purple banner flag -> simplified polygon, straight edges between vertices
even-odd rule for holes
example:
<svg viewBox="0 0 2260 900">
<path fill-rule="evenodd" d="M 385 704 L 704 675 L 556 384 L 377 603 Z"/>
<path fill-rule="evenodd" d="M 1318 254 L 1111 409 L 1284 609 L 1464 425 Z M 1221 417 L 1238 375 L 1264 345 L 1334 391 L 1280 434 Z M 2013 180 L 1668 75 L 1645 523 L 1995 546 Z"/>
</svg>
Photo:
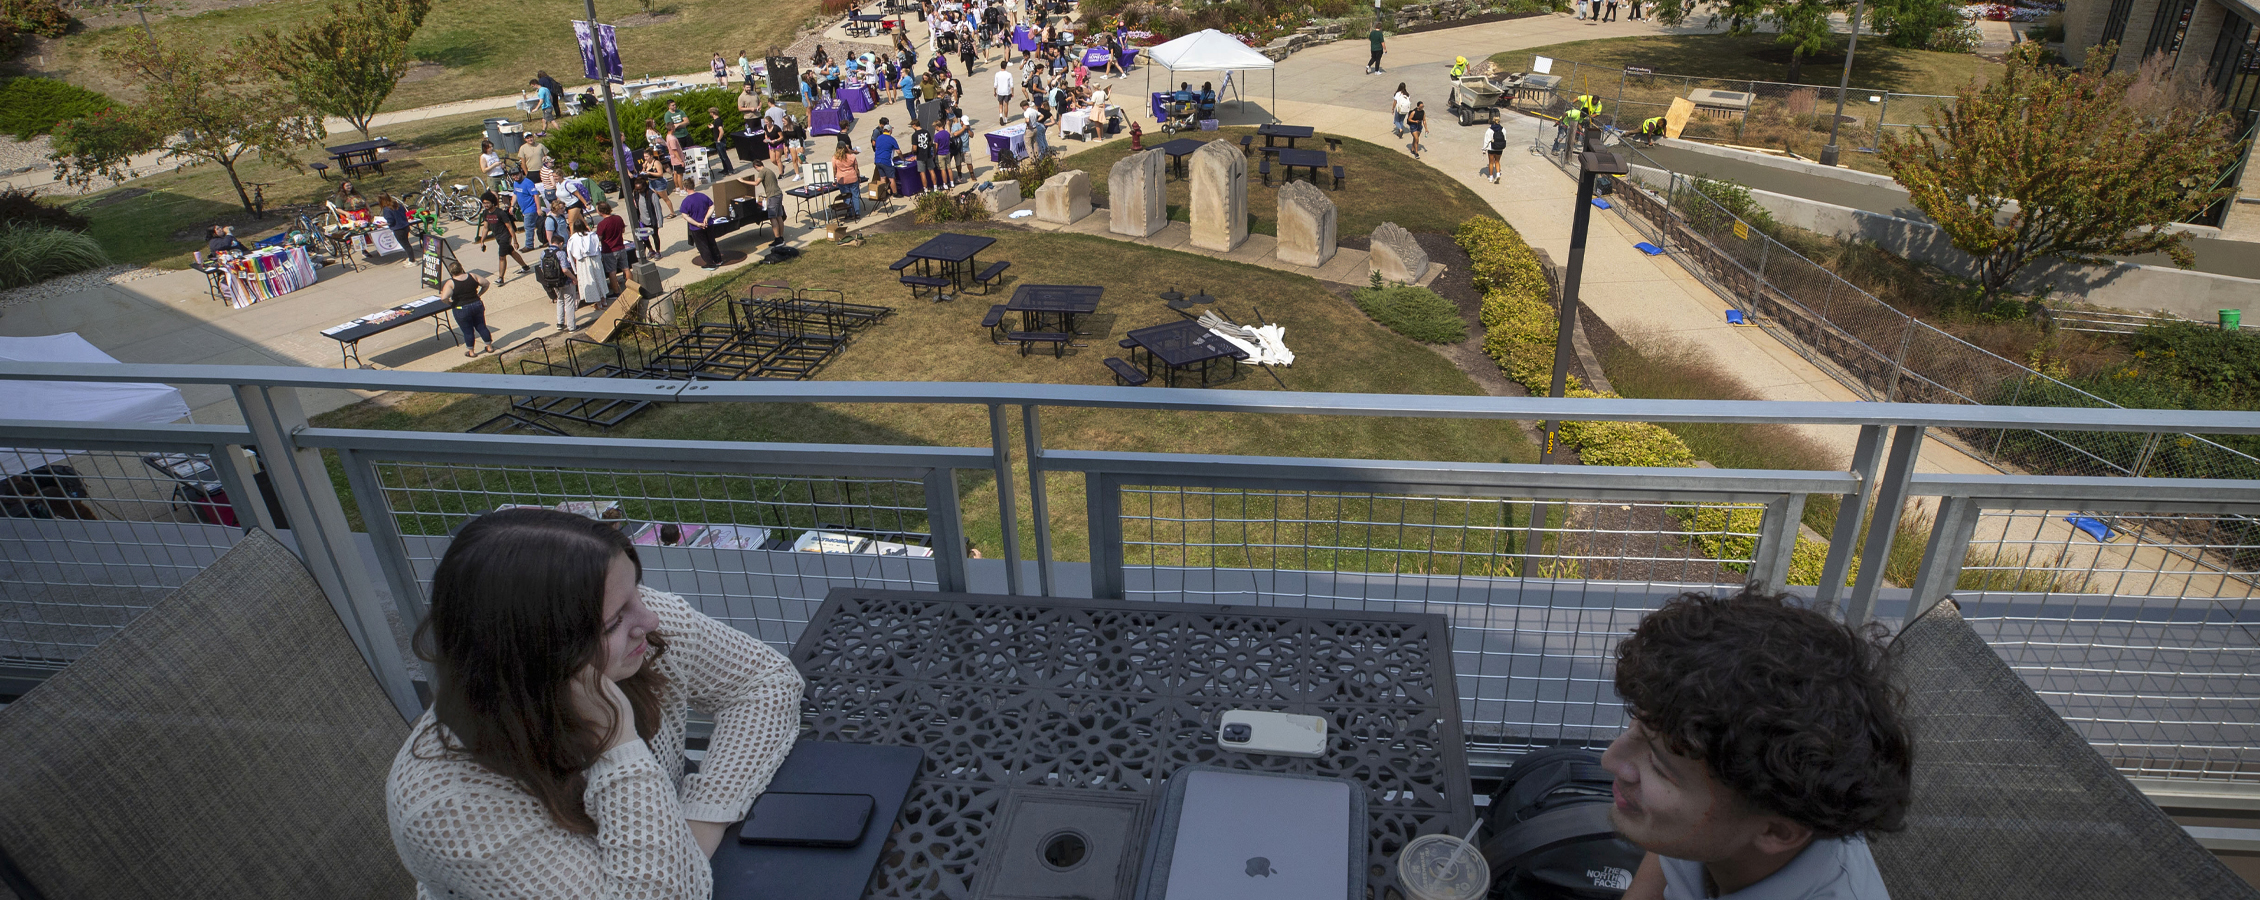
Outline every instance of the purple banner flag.
<svg viewBox="0 0 2260 900">
<path fill-rule="evenodd" d="M 589 22 L 574 19 L 572 23 L 584 67 L 584 76 L 593 81 L 600 77 L 598 52 L 594 33 Z"/>
<path fill-rule="evenodd" d="M 608 79 L 614 84 L 624 84 L 624 71 L 619 52 L 615 28 L 609 24 L 598 25 L 598 43 L 603 69 Z"/>
</svg>

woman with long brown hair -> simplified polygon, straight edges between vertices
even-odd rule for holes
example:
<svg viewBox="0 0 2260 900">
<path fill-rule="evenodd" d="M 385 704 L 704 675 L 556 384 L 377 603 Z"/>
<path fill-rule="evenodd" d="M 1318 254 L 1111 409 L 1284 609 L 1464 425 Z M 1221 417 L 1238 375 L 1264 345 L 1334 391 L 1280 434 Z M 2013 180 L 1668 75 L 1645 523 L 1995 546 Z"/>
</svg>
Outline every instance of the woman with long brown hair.
<svg viewBox="0 0 2260 900">
<path fill-rule="evenodd" d="M 387 786 L 387 811 L 396 848 L 423 896 L 709 898 L 713 890 L 709 859 L 728 823 L 740 820 L 788 752 L 797 731 L 801 678 L 781 653 L 691 608 L 682 598 L 643 586 L 636 548 L 612 524 L 554 510 L 508 510 L 480 516 L 457 533 L 434 574 L 430 613 L 415 635 L 419 656 L 433 664 L 434 701 L 396 757 Z M 715 730 L 699 773 L 684 775 L 686 711 L 693 705 L 714 716 Z"/>
</svg>

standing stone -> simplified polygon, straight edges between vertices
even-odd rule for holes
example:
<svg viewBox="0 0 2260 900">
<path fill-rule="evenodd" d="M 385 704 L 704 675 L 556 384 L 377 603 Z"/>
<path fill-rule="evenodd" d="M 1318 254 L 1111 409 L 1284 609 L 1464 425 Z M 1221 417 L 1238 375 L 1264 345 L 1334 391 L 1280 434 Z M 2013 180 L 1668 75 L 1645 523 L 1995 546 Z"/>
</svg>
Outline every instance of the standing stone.
<svg viewBox="0 0 2260 900">
<path fill-rule="evenodd" d="M 1276 254 L 1280 261 L 1295 265 L 1315 268 L 1324 265 L 1337 250 L 1337 207 L 1324 191 L 1304 181 L 1287 181 L 1278 192 L 1278 240 Z"/>
<path fill-rule="evenodd" d="M 1394 283 L 1413 284 L 1426 274 L 1430 262 L 1409 231 L 1393 223 L 1384 222 L 1372 231 L 1370 243 L 1370 269 L 1378 272 L 1383 280 Z"/>
<path fill-rule="evenodd" d="M 1092 213 L 1088 175 L 1079 169 L 1057 173 L 1039 186 L 1036 192 L 1036 218 L 1041 221 L 1060 224 L 1070 224 Z"/>
<path fill-rule="evenodd" d="M 1159 147 L 1127 156 L 1113 165 L 1109 177 L 1110 229 L 1113 233 L 1138 237 L 1148 236 L 1162 229 L 1167 223 L 1164 184 L 1166 155 Z"/>
<path fill-rule="evenodd" d="M 1196 248 L 1229 252 L 1241 244 L 1247 236 L 1247 169 L 1245 155 L 1229 142 L 1220 140 L 1207 143 L 1188 157 L 1191 176 L 1191 244 Z"/>
<path fill-rule="evenodd" d="M 989 182 L 981 193 L 983 202 L 992 216 L 1002 216 L 1022 202 L 1018 181 L 1012 180 Z"/>
</svg>

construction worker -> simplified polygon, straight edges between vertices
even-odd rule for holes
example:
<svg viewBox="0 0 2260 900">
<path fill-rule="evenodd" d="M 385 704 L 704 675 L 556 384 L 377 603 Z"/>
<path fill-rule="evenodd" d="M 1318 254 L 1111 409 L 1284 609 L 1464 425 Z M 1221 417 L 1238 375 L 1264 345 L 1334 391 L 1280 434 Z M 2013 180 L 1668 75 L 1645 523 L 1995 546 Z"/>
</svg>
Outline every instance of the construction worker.
<svg viewBox="0 0 2260 900">
<path fill-rule="evenodd" d="M 1450 78 L 1456 82 L 1467 74 L 1469 66 L 1466 56 L 1457 56 L 1454 64 L 1450 70 Z"/>
<path fill-rule="evenodd" d="M 1561 152 L 1570 135 L 1578 130 L 1584 112 L 1578 106 L 1573 106 L 1562 115 L 1557 125 L 1557 130 L 1551 151 L 1557 153 Z"/>
<path fill-rule="evenodd" d="M 1651 142 L 1664 136 L 1666 128 L 1666 122 L 1664 117 L 1658 116 L 1649 118 L 1643 121 L 1640 131 L 1641 135 Z"/>
<path fill-rule="evenodd" d="M 1603 108 L 1601 101 L 1591 95 L 1580 95 L 1577 99 L 1577 105 L 1583 113 L 1582 118 L 1588 122 L 1597 122 Z"/>
</svg>

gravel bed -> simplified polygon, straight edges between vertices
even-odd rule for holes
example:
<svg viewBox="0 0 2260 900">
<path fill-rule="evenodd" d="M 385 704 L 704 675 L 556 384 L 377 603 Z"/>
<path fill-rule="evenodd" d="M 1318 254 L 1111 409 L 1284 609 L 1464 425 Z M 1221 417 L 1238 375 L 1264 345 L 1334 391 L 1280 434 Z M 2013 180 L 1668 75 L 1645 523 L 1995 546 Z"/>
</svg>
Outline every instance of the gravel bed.
<svg viewBox="0 0 2260 900">
<path fill-rule="evenodd" d="M 104 284 L 121 285 L 164 274 L 168 271 L 145 266 L 120 264 L 97 268 L 55 278 L 36 284 L 0 292 L 0 309 L 93 288 Z"/>
</svg>

